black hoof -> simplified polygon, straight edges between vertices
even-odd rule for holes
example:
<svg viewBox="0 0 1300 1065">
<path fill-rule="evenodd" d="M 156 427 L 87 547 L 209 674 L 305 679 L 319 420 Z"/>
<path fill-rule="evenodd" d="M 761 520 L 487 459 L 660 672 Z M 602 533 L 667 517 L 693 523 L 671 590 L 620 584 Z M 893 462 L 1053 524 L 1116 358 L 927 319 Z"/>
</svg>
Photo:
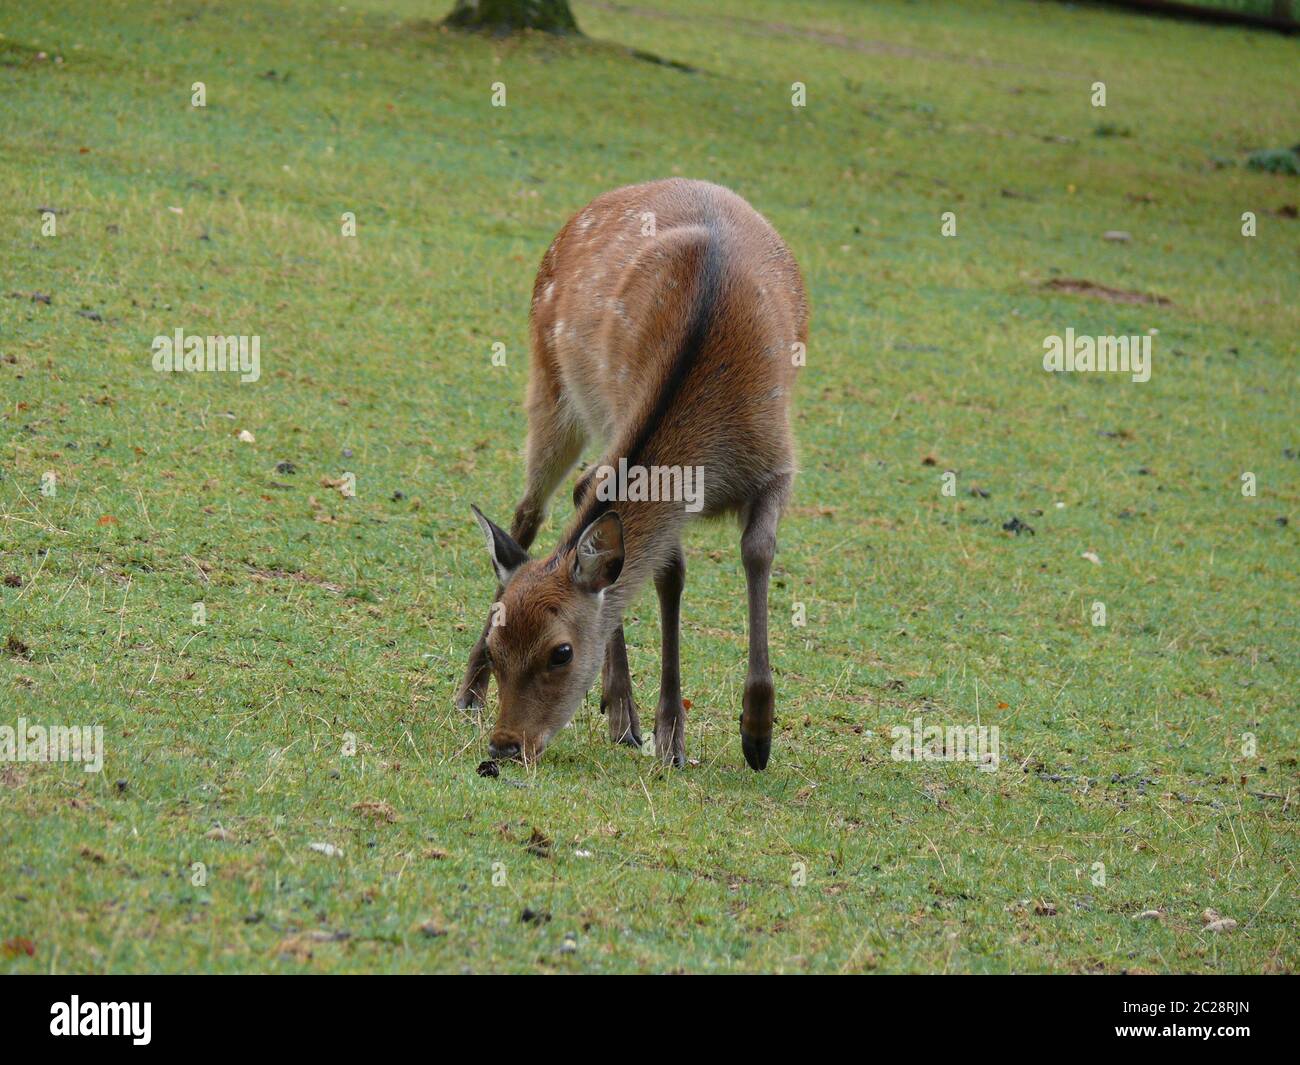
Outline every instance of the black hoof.
<svg viewBox="0 0 1300 1065">
<path fill-rule="evenodd" d="M 632 731 L 627 731 L 617 742 L 620 744 L 627 745 L 639 749 L 643 742 L 640 735 Z"/>
<path fill-rule="evenodd" d="M 454 704 L 457 709 L 469 712 L 481 710 L 484 705 L 483 695 L 471 689 L 459 692 L 455 698 Z"/>
<path fill-rule="evenodd" d="M 764 770 L 768 763 L 771 747 L 771 737 L 752 737 L 742 731 L 741 736 L 743 753 L 747 763 L 752 770 L 759 771 Z"/>
</svg>

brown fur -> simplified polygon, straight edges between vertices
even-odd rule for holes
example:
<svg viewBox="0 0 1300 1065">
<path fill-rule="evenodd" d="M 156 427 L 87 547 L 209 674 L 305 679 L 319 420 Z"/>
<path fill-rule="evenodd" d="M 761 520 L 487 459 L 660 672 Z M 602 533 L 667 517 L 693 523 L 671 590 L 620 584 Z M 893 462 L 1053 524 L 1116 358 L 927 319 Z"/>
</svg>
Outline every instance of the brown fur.
<svg viewBox="0 0 1300 1065">
<path fill-rule="evenodd" d="M 713 184 L 675 179 L 617 189 L 598 198 L 567 222 L 545 254 L 534 286 L 530 320 L 533 360 L 528 392 L 528 489 L 515 515 L 512 538 L 527 549 L 543 519 L 549 498 L 590 439 L 602 445 L 601 463 L 704 467 L 704 516 L 733 512 L 750 525 L 764 524 L 751 540 L 774 541 L 775 523 L 796 469 L 789 417 L 795 345 L 807 343 L 808 310 L 798 267 L 774 229 L 736 194 Z M 575 711 L 594 679 L 625 608 L 645 582 L 674 565 L 687 513 L 682 502 L 599 502 L 588 480 L 579 484 L 576 513 L 552 555 L 510 568 L 500 594 L 506 622 L 485 634 L 502 700 L 492 746 L 534 757 Z M 572 568 L 581 537 L 610 509 L 621 519 L 621 570 L 603 591 L 586 590 Z M 766 670 L 766 568 L 746 555 L 746 567 L 762 580 L 762 661 L 756 666 L 751 631 L 751 677 Z M 480 705 L 487 673 L 472 655 L 459 704 Z M 545 658 L 563 642 L 573 646 L 573 663 L 563 670 L 547 669 Z M 678 694 L 664 712 L 681 724 Z M 646 213 L 653 213 L 654 236 L 643 235 Z M 681 596 L 670 580 L 659 592 Z M 606 520 L 601 532 L 611 538 L 614 523 Z"/>
</svg>

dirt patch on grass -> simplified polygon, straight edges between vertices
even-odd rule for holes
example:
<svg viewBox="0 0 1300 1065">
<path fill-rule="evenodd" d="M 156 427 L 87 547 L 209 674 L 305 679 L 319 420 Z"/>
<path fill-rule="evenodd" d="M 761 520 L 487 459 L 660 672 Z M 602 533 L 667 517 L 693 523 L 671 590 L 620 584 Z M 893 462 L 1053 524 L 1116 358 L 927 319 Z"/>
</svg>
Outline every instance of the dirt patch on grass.
<svg viewBox="0 0 1300 1065">
<path fill-rule="evenodd" d="M 695 24 L 710 21 L 724 25 L 728 32 L 740 32 L 753 36 L 772 38 L 784 37 L 803 40 L 839 49 L 865 54 L 966 65 L 983 68 L 1011 70 L 1023 73 L 1027 69 L 1024 64 L 995 59 L 973 54 L 962 54 L 922 48 L 895 42 L 857 37 L 840 31 L 795 25 L 781 21 L 723 15 L 711 15 L 693 10 L 689 15 L 663 11 L 633 4 L 594 0 L 591 6 L 619 15 L 664 20 L 689 21 Z M 1067 78 L 1073 76 L 1066 71 L 1038 67 L 1038 72 L 1054 77 Z"/>
<path fill-rule="evenodd" d="M 31 660 L 32 655 L 31 648 L 14 634 L 10 633 L 7 638 L 4 645 L 4 652 L 16 658 Z"/>
<path fill-rule="evenodd" d="M 316 576 L 299 571 L 287 571 L 280 569 L 269 569 L 251 568 L 251 575 L 253 579 L 261 581 L 286 580 L 313 585 L 341 595 L 344 590 L 343 586 Z"/>
<path fill-rule="evenodd" d="M 1047 290 L 1087 296 L 1125 304 L 1150 304 L 1168 307 L 1173 301 L 1161 296 L 1129 290 L 1118 289 L 1092 282 L 1084 279 L 1064 278 L 1056 278 L 1046 282 L 1043 286 Z"/>
</svg>

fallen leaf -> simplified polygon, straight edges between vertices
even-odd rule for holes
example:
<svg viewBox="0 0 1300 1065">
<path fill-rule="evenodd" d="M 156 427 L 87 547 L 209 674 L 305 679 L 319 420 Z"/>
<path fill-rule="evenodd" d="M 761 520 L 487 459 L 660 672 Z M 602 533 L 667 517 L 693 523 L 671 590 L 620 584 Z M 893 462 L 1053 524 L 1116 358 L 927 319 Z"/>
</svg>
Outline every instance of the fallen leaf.
<svg viewBox="0 0 1300 1065">
<path fill-rule="evenodd" d="M 309 844 L 309 848 L 328 857 L 343 856 L 343 850 L 328 843 L 317 842 Z"/>
<path fill-rule="evenodd" d="M 355 493 L 353 490 L 353 481 L 348 477 L 332 478 L 324 475 L 320 480 L 320 484 L 324 487 L 337 490 L 339 494 L 346 498 L 354 497 Z"/>
<path fill-rule="evenodd" d="M 279 955 L 287 955 L 301 962 L 309 961 L 313 956 L 312 951 L 305 939 L 300 936 L 292 936 L 284 939 L 276 946 L 275 953 Z"/>
<path fill-rule="evenodd" d="M 1094 552 L 1090 550 L 1082 553 L 1080 557 L 1091 562 L 1095 565 L 1101 565 L 1101 558 Z"/>
<path fill-rule="evenodd" d="M 526 846 L 528 852 L 542 858 L 550 858 L 553 841 L 538 829 L 534 827 Z"/>
<path fill-rule="evenodd" d="M 15 958 L 22 954 L 32 957 L 35 953 L 35 945 L 32 940 L 25 937 L 15 936 L 5 941 L 2 948 L 5 956 L 9 958 Z"/>
<path fill-rule="evenodd" d="M 1206 908 L 1201 916 L 1206 931 L 1219 932 L 1231 931 L 1237 927 L 1237 922 L 1234 918 L 1224 917 L 1214 908 Z"/>
<path fill-rule="evenodd" d="M 237 435 L 237 439 L 242 442 L 246 442 L 251 443 L 256 441 L 253 433 L 245 429 L 240 431 Z"/>
</svg>

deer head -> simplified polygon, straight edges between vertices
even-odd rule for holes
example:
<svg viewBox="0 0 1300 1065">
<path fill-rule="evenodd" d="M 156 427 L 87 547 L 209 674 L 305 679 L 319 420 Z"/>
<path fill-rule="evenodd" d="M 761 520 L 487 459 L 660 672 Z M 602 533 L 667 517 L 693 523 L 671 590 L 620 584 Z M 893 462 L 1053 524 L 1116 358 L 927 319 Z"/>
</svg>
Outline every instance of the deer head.
<svg viewBox="0 0 1300 1065">
<path fill-rule="evenodd" d="M 617 609 L 607 609 L 606 592 L 618 579 L 624 564 L 623 524 L 617 513 L 610 510 L 591 521 L 571 545 L 563 545 L 547 559 L 533 560 L 516 541 L 474 507 L 473 512 L 483 532 L 488 552 L 502 591 L 492 611 L 486 645 L 490 667 L 497 683 L 499 710 L 488 744 L 491 758 L 535 760 L 558 731 L 573 717 L 600 670 L 609 636 L 617 622 Z"/>
</svg>

